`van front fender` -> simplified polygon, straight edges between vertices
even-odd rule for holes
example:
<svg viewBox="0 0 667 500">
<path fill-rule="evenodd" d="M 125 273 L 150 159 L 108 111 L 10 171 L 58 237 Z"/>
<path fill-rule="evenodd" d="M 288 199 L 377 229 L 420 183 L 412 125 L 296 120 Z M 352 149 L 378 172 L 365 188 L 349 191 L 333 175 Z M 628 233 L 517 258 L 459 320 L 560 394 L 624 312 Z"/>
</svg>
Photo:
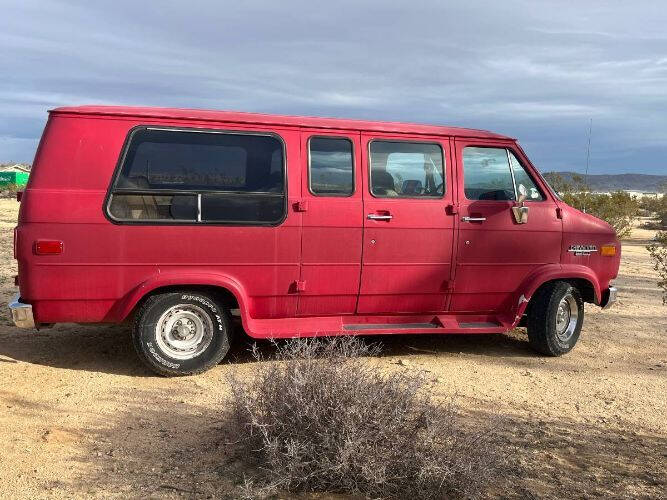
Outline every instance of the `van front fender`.
<svg viewBox="0 0 667 500">
<path fill-rule="evenodd" d="M 234 295 L 239 306 L 242 321 L 244 326 L 246 325 L 248 311 L 247 306 L 248 302 L 246 293 L 241 285 L 234 279 L 223 274 L 202 272 L 185 272 L 172 271 L 157 273 L 149 278 L 133 289 L 120 300 L 115 309 L 116 320 L 122 321 L 127 318 L 141 300 L 149 294 L 161 288 L 180 286 L 210 286 L 227 290 Z"/>
<path fill-rule="evenodd" d="M 557 280 L 580 279 L 587 281 L 593 287 L 595 302 L 597 304 L 601 303 L 601 289 L 599 279 L 591 269 L 583 265 L 571 264 L 546 264 L 536 269 L 525 278 L 516 292 L 512 308 L 514 312 L 513 327 L 517 325 L 521 319 L 530 300 L 539 287 L 549 281 Z"/>
</svg>

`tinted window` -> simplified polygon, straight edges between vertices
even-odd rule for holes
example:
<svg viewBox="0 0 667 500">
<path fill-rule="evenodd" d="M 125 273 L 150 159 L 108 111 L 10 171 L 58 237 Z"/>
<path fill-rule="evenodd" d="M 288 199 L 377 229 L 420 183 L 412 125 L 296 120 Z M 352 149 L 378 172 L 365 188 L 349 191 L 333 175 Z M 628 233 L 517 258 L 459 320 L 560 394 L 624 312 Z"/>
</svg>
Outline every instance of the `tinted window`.
<svg viewBox="0 0 667 500">
<path fill-rule="evenodd" d="M 203 221 L 221 221 L 241 223 L 259 221 L 278 221 L 282 218 L 284 211 L 284 202 L 282 197 L 271 196 L 237 195 L 232 196 L 219 193 L 203 193 L 201 199 L 201 216 Z"/>
<path fill-rule="evenodd" d="M 465 197 L 471 200 L 515 200 L 515 194 L 513 181 L 506 149 L 500 148 L 466 147 L 463 152 L 464 182 Z"/>
<path fill-rule="evenodd" d="M 309 141 L 309 168 L 310 188 L 313 194 L 328 195 L 352 195 L 354 188 L 353 152 L 351 140 L 342 138 L 332 138 L 312 137 Z"/>
<path fill-rule="evenodd" d="M 522 192 L 521 186 L 525 188 L 527 200 L 537 201 L 541 201 L 545 199 L 543 195 L 528 173 L 513 153 L 509 151 L 510 160 L 518 193 Z"/>
<path fill-rule="evenodd" d="M 167 195 L 133 194 L 113 193 L 110 202 L 110 214 L 119 219 L 146 220 L 173 220 L 192 221 L 197 219 L 197 195 Z"/>
<path fill-rule="evenodd" d="M 442 148 L 436 144 L 380 141 L 372 141 L 370 145 L 371 181 L 371 193 L 377 197 L 441 197 L 444 192 L 444 166 Z"/>
<path fill-rule="evenodd" d="M 109 212 L 115 219 L 130 220 L 251 223 L 275 223 L 283 218 L 285 204 L 283 150 L 282 144 L 275 136 L 154 129 L 139 129 L 132 134 L 124 161 L 110 197 Z"/>
<path fill-rule="evenodd" d="M 283 192 L 282 145 L 278 139 L 268 136 L 175 131 L 167 130 L 142 129 L 134 132 L 116 187 L 132 189 L 160 189 L 275 192 Z"/>
</svg>

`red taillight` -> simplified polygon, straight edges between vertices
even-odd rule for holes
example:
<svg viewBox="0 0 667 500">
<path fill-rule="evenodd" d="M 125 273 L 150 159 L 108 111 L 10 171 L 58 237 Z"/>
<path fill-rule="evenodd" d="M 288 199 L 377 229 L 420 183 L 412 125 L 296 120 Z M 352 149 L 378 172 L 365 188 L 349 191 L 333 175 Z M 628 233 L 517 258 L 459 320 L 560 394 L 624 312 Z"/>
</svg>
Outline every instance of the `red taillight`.
<svg viewBox="0 0 667 500">
<path fill-rule="evenodd" d="M 56 240 L 37 240 L 34 244 L 34 253 L 37 255 L 55 255 L 63 253 L 63 242 Z"/>
</svg>

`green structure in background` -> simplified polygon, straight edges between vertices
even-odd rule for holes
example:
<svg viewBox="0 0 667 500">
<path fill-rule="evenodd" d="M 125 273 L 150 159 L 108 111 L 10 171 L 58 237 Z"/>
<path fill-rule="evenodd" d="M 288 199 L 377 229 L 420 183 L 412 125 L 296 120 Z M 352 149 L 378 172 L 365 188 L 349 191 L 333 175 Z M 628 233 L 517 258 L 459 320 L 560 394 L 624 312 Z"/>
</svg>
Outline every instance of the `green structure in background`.
<svg viewBox="0 0 667 500">
<path fill-rule="evenodd" d="M 29 173 L 25 172 L 17 171 L 0 171 L 0 190 L 14 185 L 18 187 L 25 187 L 28 181 Z"/>
</svg>

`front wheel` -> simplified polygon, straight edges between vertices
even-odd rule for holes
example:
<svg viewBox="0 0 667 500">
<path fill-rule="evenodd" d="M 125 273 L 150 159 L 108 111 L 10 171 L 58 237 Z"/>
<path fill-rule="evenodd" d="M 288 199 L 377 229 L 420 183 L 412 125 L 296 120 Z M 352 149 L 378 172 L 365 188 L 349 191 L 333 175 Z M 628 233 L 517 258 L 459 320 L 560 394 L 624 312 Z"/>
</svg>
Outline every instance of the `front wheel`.
<svg viewBox="0 0 667 500">
<path fill-rule="evenodd" d="M 136 316 L 133 332 L 133 342 L 138 355 L 148 367 L 159 374 L 168 376 L 197 374 L 207 370 L 219 363 L 227 353 L 230 345 L 229 340 L 230 325 L 227 313 L 212 296 L 197 292 L 184 291 L 155 295 L 148 298 Z"/>
<path fill-rule="evenodd" d="M 580 292 L 569 283 L 562 281 L 556 281 L 545 285 L 537 291 L 531 302 L 527 326 L 529 341 L 532 348 L 540 353 L 551 356 L 559 356 L 572 350 L 579 338 L 584 318 L 584 304 Z"/>
</svg>

